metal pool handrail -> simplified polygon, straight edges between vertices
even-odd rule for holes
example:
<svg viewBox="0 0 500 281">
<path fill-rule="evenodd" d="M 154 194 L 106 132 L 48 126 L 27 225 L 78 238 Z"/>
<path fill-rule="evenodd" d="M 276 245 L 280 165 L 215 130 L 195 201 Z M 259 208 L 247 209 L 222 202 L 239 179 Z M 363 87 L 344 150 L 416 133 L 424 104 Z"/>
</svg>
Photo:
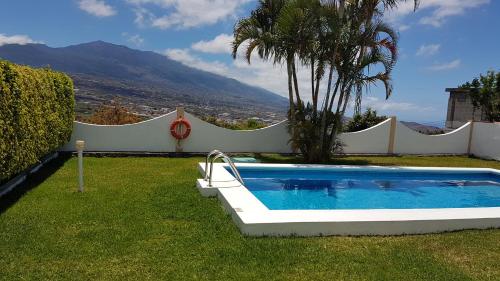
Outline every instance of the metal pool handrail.
<svg viewBox="0 0 500 281">
<path fill-rule="evenodd" d="M 243 180 L 240 175 L 236 167 L 233 162 L 228 156 L 221 152 L 218 154 L 211 160 L 210 167 L 209 184 L 207 185 L 210 187 L 212 187 L 213 170 L 213 165 L 214 161 L 220 158 L 222 158 L 225 160 L 226 160 L 230 167 L 237 180 L 243 185 L 244 184 Z"/>
<path fill-rule="evenodd" d="M 206 181 L 208 178 L 208 166 L 209 160 L 211 156 L 216 154 L 220 154 L 222 153 L 221 151 L 216 149 L 217 150 L 214 150 L 208 153 L 206 157 L 205 166 L 205 173 L 204 180 Z"/>
</svg>

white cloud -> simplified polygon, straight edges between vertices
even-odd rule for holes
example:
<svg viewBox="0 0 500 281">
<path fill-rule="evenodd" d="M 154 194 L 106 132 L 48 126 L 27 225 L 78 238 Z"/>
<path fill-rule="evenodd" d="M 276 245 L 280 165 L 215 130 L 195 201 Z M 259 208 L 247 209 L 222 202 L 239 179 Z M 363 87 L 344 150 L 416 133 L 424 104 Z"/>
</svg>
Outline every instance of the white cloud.
<svg viewBox="0 0 500 281">
<path fill-rule="evenodd" d="M 136 17 L 135 22 L 141 25 L 148 25 L 162 29 L 175 28 L 190 28 L 205 25 L 214 24 L 225 19 L 235 17 L 240 7 L 244 4 L 250 2 L 250 0 L 128 0 L 128 2 L 136 6 Z M 146 8 L 147 5 L 151 5 L 165 13 L 160 17 L 151 12 L 151 9 Z"/>
<path fill-rule="evenodd" d="M 197 50 L 199 48 L 183 49 L 168 49 L 161 53 L 172 59 L 180 62 L 188 66 L 211 72 L 238 80 L 247 84 L 263 88 L 285 97 L 288 97 L 288 91 L 286 67 L 269 61 L 265 61 L 259 58 L 257 54 L 252 54 L 250 65 L 243 54 L 247 46 L 243 45 L 238 51 L 237 58 L 229 63 L 225 63 L 218 61 L 211 61 L 205 60 L 193 53 L 193 49 Z M 310 101 L 311 97 L 310 76 L 310 68 L 298 65 L 297 72 L 297 76 L 301 98 L 306 101 Z M 326 79 L 320 83 L 320 95 L 319 100 L 321 101 L 326 88 Z"/>
<path fill-rule="evenodd" d="M 402 32 L 407 30 L 410 29 L 410 25 L 402 24 L 400 24 L 400 26 L 398 28 L 399 31 Z"/>
<path fill-rule="evenodd" d="M 388 100 L 382 100 L 376 97 L 368 96 L 363 96 L 363 108 L 371 108 L 380 112 L 389 112 L 393 113 L 400 112 L 406 112 L 411 111 L 418 110 L 418 112 L 427 111 L 432 111 L 436 109 L 429 107 L 422 107 L 419 103 L 419 105 L 407 102 L 399 102 Z"/>
<path fill-rule="evenodd" d="M 195 55 L 191 49 L 168 49 L 162 53 L 174 60 L 178 61 L 188 66 L 211 72 L 238 80 L 247 84 L 260 87 L 268 90 L 287 98 L 288 94 L 286 68 L 279 65 L 275 65 L 271 62 L 267 62 L 259 59 L 257 55 L 252 55 L 251 64 L 248 64 L 240 52 L 237 58 L 230 63 L 225 63 L 218 61 L 207 61 Z M 370 107 L 378 111 L 382 114 L 398 115 L 403 114 L 407 115 L 413 112 L 426 112 L 433 115 L 437 110 L 432 107 L 419 105 L 407 102 L 400 102 L 369 96 L 364 96 L 363 101 L 363 107 Z M 310 101 L 311 90 L 310 85 L 310 68 L 299 67 L 297 74 L 300 88 L 301 96 L 305 101 Z M 324 94 L 326 87 L 324 80 L 321 85 L 321 93 Z M 352 112 L 352 100 L 349 106 Z M 410 118 L 417 118 L 420 116 L 417 115 Z M 323 98 L 322 94 L 320 100 L 321 102 Z"/>
<path fill-rule="evenodd" d="M 288 98 L 288 92 L 286 67 L 267 61 L 262 60 L 256 54 L 252 54 L 251 61 L 250 65 L 245 58 L 244 53 L 246 46 L 244 45 L 240 48 L 236 59 L 228 63 L 217 61 L 212 61 L 204 60 L 193 51 L 209 50 L 214 53 L 229 53 L 231 49 L 223 46 L 227 46 L 224 42 L 229 43 L 232 36 L 225 34 L 221 34 L 212 40 L 206 41 L 202 41 L 192 44 L 191 49 L 167 49 L 161 53 L 188 66 L 211 72 L 238 80 L 247 84 L 263 88 Z M 310 83 L 310 69 L 308 68 L 299 66 L 297 70 L 297 77 L 299 84 L 299 89 L 302 99 L 306 101 L 310 101 L 311 92 Z M 414 110 L 420 107 L 407 103 L 396 103 L 398 102 L 376 100 L 372 99 L 367 104 L 376 109 L 387 111 L 388 110 Z M 324 93 L 326 89 L 326 81 L 322 81 L 320 88 L 320 101 L 322 101 Z"/>
<path fill-rule="evenodd" d="M 92 15 L 99 17 L 105 17 L 112 16 L 116 14 L 116 10 L 111 6 L 100 0 L 80 0 L 79 5 L 80 9 Z"/>
<path fill-rule="evenodd" d="M 447 63 L 437 64 L 434 65 L 428 68 L 431 70 L 436 71 L 440 71 L 449 70 L 457 68 L 461 65 L 461 60 L 459 59 L 457 59 Z"/>
<path fill-rule="evenodd" d="M 26 44 L 35 43 L 42 43 L 40 42 L 35 41 L 29 37 L 25 35 L 17 35 L 9 36 L 4 34 L 0 34 L 0 46 L 11 44 L 26 45 Z"/>
<path fill-rule="evenodd" d="M 192 53 L 191 49 L 168 49 L 162 53 L 172 59 L 180 62 L 188 66 L 211 72 L 238 80 L 247 84 L 260 87 L 276 93 L 285 97 L 288 97 L 286 69 L 278 65 L 273 65 L 273 63 L 261 60 L 257 55 L 252 55 L 252 60 L 250 65 L 240 54 L 236 59 L 229 63 L 225 63 L 218 61 L 206 61 Z M 297 74 L 299 82 L 301 95 L 306 98 L 310 95 L 309 78 L 309 69 L 299 68 Z"/>
<path fill-rule="evenodd" d="M 213 39 L 208 41 L 200 41 L 193 44 L 192 44 L 191 48 L 197 51 L 208 53 L 215 53 L 213 54 L 222 53 L 231 53 L 232 49 L 231 44 L 233 40 L 233 36 L 229 34 L 220 34 Z"/>
<path fill-rule="evenodd" d="M 138 26 L 142 27 L 146 26 L 147 22 L 152 20 L 151 19 L 155 16 L 148 10 L 147 9 L 140 7 L 138 7 L 134 9 L 135 16 L 136 16 L 134 21 Z"/>
<path fill-rule="evenodd" d="M 419 56 L 431 56 L 436 54 L 440 49 L 441 45 L 439 44 L 431 44 L 427 45 L 423 45 L 417 50 L 416 55 Z"/>
<path fill-rule="evenodd" d="M 133 35 L 129 34 L 126 32 L 122 33 L 122 35 L 126 38 L 127 42 L 131 43 L 136 46 L 142 46 L 144 43 L 144 38 L 143 38 L 138 34 Z"/>
<path fill-rule="evenodd" d="M 173 60 L 178 61 L 188 66 L 196 68 L 202 70 L 215 73 L 220 75 L 229 76 L 230 72 L 226 64 L 216 61 L 207 62 L 194 55 L 190 53 L 189 49 L 167 49 L 161 53 Z"/>
<path fill-rule="evenodd" d="M 490 0 L 421 0 L 421 2 L 417 13 L 424 11 L 428 11 L 429 15 L 421 18 L 418 23 L 439 27 L 445 22 L 447 18 L 464 14 L 466 10 L 478 7 L 490 3 Z M 413 1 L 407 1 L 399 4 L 399 6 L 391 12 L 387 13 L 386 18 L 393 21 L 398 21 L 409 14 L 413 13 L 414 4 Z"/>
</svg>

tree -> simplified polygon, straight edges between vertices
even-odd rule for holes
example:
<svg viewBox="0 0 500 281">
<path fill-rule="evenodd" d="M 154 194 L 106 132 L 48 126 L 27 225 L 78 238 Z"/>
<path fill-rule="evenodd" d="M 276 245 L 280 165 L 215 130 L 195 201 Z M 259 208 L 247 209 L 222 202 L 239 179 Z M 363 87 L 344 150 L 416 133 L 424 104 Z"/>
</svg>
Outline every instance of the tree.
<svg viewBox="0 0 500 281">
<path fill-rule="evenodd" d="M 474 107 L 482 110 L 485 115 L 487 120 L 491 122 L 496 122 L 500 121 L 500 72 L 495 73 L 495 71 L 488 71 L 485 75 L 481 74 L 479 78 L 474 78 L 471 82 L 467 82 L 459 87 L 461 88 L 470 89 L 470 94 L 472 101 Z"/>
<path fill-rule="evenodd" d="M 292 0 L 284 1 L 262 0 L 250 16 L 239 21 L 234 29 L 233 58 L 241 45 L 246 42 L 247 46 L 245 54 L 248 62 L 255 49 L 260 57 L 278 64 L 285 64 L 287 68 L 288 88 L 290 104 L 289 113 L 289 128 L 292 147 L 300 151 L 308 162 L 323 162 L 329 160 L 338 146 L 337 136 L 341 129 L 343 117 L 352 95 L 360 93 L 374 83 L 382 82 L 386 90 L 386 99 L 392 93 L 391 72 L 397 60 L 397 43 L 398 37 L 395 31 L 383 21 L 382 16 L 385 11 L 394 7 L 401 1 L 393 0 L 322 0 Z M 311 102 L 304 102 L 300 92 L 296 75 L 298 65 L 310 68 Z M 322 81 L 326 83 L 326 90 L 321 91 Z M 320 92 L 323 97 L 320 101 Z"/>
<path fill-rule="evenodd" d="M 352 120 L 348 122 L 343 131 L 348 132 L 354 132 L 363 130 L 371 127 L 376 125 L 385 120 L 389 117 L 385 116 L 377 116 L 377 112 L 376 111 L 371 109 L 372 108 L 368 108 L 365 113 L 355 115 Z"/>
<path fill-rule="evenodd" d="M 113 101 L 111 105 L 102 105 L 89 117 L 82 121 L 93 124 L 108 125 L 119 125 L 130 124 L 139 122 L 143 121 L 143 118 L 131 112 L 117 101 Z"/>
<path fill-rule="evenodd" d="M 275 29 L 277 20 L 280 13 L 285 4 L 285 0 L 260 0 L 257 8 L 251 12 L 251 15 L 247 18 L 242 19 L 235 25 L 232 55 L 235 59 L 239 48 L 244 42 L 248 43 L 246 48 L 245 57 L 250 64 L 252 53 L 256 50 L 260 58 L 266 60 L 273 59 L 273 63 L 282 63 L 283 58 L 288 56 L 283 52 L 287 47 L 280 46 Z M 289 108 L 294 110 L 294 95 L 292 83 L 293 72 L 291 66 L 289 58 L 287 58 L 287 71 L 289 99 Z M 293 56 L 291 53 L 288 57 Z"/>
<path fill-rule="evenodd" d="M 264 128 L 268 126 L 263 122 L 252 118 L 232 123 L 219 119 L 213 116 L 207 116 L 202 118 L 202 120 L 203 120 L 214 125 L 228 129 L 235 130 L 254 130 Z"/>
</svg>

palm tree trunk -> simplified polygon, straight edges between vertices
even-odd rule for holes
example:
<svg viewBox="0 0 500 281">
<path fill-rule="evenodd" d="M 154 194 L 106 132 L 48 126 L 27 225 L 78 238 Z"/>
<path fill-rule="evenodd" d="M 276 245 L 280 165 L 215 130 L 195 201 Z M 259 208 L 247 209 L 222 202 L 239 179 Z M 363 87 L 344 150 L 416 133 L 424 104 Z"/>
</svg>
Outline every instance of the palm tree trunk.
<svg viewBox="0 0 500 281">
<path fill-rule="evenodd" d="M 293 60 L 292 69 L 293 78 L 295 93 L 297 104 L 297 106 L 301 106 L 301 101 L 300 94 L 298 86 L 298 82 L 296 72 L 296 67 L 295 60 Z"/>
<path fill-rule="evenodd" d="M 333 78 L 334 67 L 332 66 L 331 65 L 328 80 L 327 91 L 326 95 L 322 108 L 322 114 L 320 130 L 320 143 L 321 153 L 324 153 L 325 143 L 326 126 L 327 108 L 329 101 L 331 90 L 331 86 Z"/>
<path fill-rule="evenodd" d="M 328 78 L 327 91 L 324 101 L 322 111 L 324 112 L 327 110 L 329 102 L 331 92 L 331 88 L 333 79 L 334 67 L 330 65 L 330 69 Z"/>
<path fill-rule="evenodd" d="M 315 77 L 314 72 L 314 60 L 315 59 L 311 58 L 311 95 L 313 103 L 314 108 L 315 106 L 315 100 L 314 96 L 315 92 L 314 77 Z"/>
<path fill-rule="evenodd" d="M 346 109 L 347 106 L 350 98 L 350 93 L 351 89 L 349 89 L 347 93 L 348 93 L 346 97 L 344 98 L 344 102 L 343 107 L 341 113 L 341 115 L 339 116 L 343 117 L 345 113 Z"/>
<path fill-rule="evenodd" d="M 345 7 L 345 1 L 347 0 L 340 0 L 339 3 L 340 1 L 339 6 L 339 15 L 342 19 L 344 13 Z"/>
<path fill-rule="evenodd" d="M 341 93 L 337 107 L 335 115 L 336 115 L 336 119 L 335 121 L 336 123 L 330 139 L 330 144 L 332 149 L 334 144 L 341 127 L 343 117 L 349 100 L 350 94 L 350 92 L 352 88 L 352 83 L 351 83 L 347 86 L 347 90 L 344 84 Z"/>
<path fill-rule="evenodd" d="M 317 77 L 316 78 L 316 82 L 314 98 L 315 98 L 315 110 L 317 110 L 318 103 L 319 89 L 319 85 L 321 78 L 318 73 Z"/>
<path fill-rule="evenodd" d="M 292 63 L 293 63 L 289 58 L 287 61 L 287 67 L 288 85 L 290 113 L 290 121 L 292 124 L 294 127 L 295 115 L 294 98 L 292 76 L 293 78 Z"/>
<path fill-rule="evenodd" d="M 342 104 L 343 104 L 344 99 L 345 95 L 345 84 L 343 84 L 341 88 L 340 97 L 339 95 L 339 100 L 338 100 L 335 114 L 338 115 L 339 112 Z"/>
<path fill-rule="evenodd" d="M 345 83 L 342 83 L 342 85 L 340 88 L 340 95 L 338 100 L 336 109 L 335 114 L 335 122 L 334 126 L 330 140 L 330 144 L 332 143 L 335 138 L 334 136 L 335 136 L 339 128 L 339 114 L 341 106 L 343 103 L 344 98 L 345 94 L 345 87 L 346 87 Z M 334 102 L 333 98 L 331 101 L 331 105 L 333 105 L 333 100 Z"/>
<path fill-rule="evenodd" d="M 330 100 L 330 103 L 327 110 L 330 112 L 332 111 L 333 107 L 334 100 L 338 92 L 339 87 L 343 80 L 341 76 L 339 74 L 339 78 L 338 76 L 336 83 L 333 93 L 333 94 Z"/>
</svg>

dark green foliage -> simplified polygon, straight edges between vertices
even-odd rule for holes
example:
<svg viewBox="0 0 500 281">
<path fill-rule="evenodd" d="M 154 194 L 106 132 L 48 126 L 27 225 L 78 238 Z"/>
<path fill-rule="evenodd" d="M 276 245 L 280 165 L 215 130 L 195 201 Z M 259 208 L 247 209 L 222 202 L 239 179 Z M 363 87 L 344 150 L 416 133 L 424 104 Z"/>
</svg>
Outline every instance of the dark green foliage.
<svg viewBox="0 0 500 281">
<path fill-rule="evenodd" d="M 291 135 L 290 143 L 294 151 L 300 151 L 304 157 L 304 161 L 312 163 L 317 162 L 327 162 L 333 153 L 342 153 L 342 142 L 338 139 L 332 133 L 340 122 L 337 115 L 331 112 L 326 112 L 324 121 L 326 134 L 323 137 L 321 134 L 320 127 L 323 120 L 322 118 L 323 112 L 319 112 L 319 114 L 315 114 L 310 103 L 309 102 L 306 106 L 295 108 L 294 123 L 289 122 L 288 130 Z M 318 142 L 317 140 L 325 138 L 324 147 L 321 147 L 322 143 Z M 332 135 L 332 137 L 327 137 Z"/>
<path fill-rule="evenodd" d="M 254 119 L 249 119 L 240 121 L 233 123 L 228 122 L 217 118 L 212 116 L 208 116 L 208 117 L 203 118 L 203 120 L 216 126 L 225 128 L 233 130 L 253 130 L 263 128 L 268 126 L 264 123 L 258 120 Z"/>
<path fill-rule="evenodd" d="M 364 114 L 360 115 L 355 115 L 351 121 L 347 123 L 347 124 L 344 128 L 345 133 L 346 132 L 354 132 L 363 130 L 371 127 L 380 123 L 388 118 L 387 116 L 377 116 L 377 114 L 376 110 L 372 110 L 371 108 L 368 108 Z"/>
<path fill-rule="evenodd" d="M 47 69 L 35 69 L 10 63 L 6 61 L 0 61 L 0 182 L 5 181 L 27 168 L 37 163 L 40 158 L 69 141 L 71 135 L 74 117 L 74 94 L 72 81 L 67 75 Z"/>
<path fill-rule="evenodd" d="M 486 116 L 487 120 L 491 122 L 496 122 L 500 121 L 500 72 L 488 71 L 486 75 L 481 74 L 479 78 L 472 79 L 472 82 L 467 82 L 459 87 L 462 88 L 469 89 L 473 104 L 477 108 L 481 108 Z"/>
</svg>

